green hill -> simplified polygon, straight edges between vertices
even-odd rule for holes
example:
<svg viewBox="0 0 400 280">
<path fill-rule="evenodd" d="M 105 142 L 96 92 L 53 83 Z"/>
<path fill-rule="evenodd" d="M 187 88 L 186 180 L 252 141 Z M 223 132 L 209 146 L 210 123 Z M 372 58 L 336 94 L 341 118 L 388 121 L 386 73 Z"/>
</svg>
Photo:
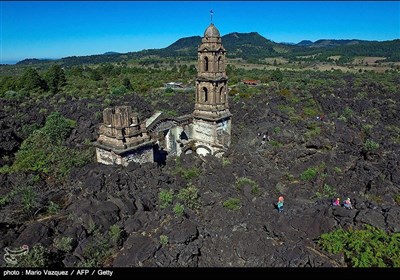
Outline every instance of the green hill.
<svg viewBox="0 0 400 280">
<path fill-rule="evenodd" d="M 282 56 L 286 58 L 295 60 L 302 56 L 306 56 L 315 55 L 309 59 L 324 61 L 328 60 L 330 56 L 338 55 L 343 57 L 344 61 L 348 61 L 357 56 L 377 56 L 386 57 L 388 61 L 400 61 L 400 39 L 389 41 L 366 41 L 353 39 L 351 40 L 338 40 L 324 39 L 313 42 L 305 40 L 295 45 L 291 45 L 282 43 L 276 43 L 267 39 L 256 32 L 244 33 L 235 32 L 222 36 L 222 40 L 224 47 L 228 50 L 227 54 L 228 58 L 241 58 L 250 62 L 256 62 L 267 57 L 275 57 Z M 197 57 L 197 48 L 201 41 L 200 35 L 182 38 L 165 48 L 144 50 L 136 52 L 122 53 L 109 52 L 104 54 L 85 56 L 76 56 L 66 57 L 59 60 L 26 59 L 17 63 L 19 65 L 29 65 L 56 61 L 65 66 L 88 64 L 123 62 L 132 59 L 147 59 L 156 60 L 160 58 L 180 58 L 194 61 Z"/>
</svg>

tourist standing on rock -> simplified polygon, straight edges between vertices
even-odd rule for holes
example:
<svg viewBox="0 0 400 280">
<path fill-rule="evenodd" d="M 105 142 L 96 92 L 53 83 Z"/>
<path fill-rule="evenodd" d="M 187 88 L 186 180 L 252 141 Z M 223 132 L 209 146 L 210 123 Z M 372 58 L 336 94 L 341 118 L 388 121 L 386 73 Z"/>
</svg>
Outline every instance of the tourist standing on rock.
<svg viewBox="0 0 400 280">
<path fill-rule="evenodd" d="M 278 212 L 282 212 L 283 210 L 284 199 L 283 196 L 280 196 L 278 199 L 278 201 L 276 205 L 278 209 Z"/>
<path fill-rule="evenodd" d="M 333 206 L 340 206 L 340 198 L 337 198 L 336 201 L 333 202 Z"/>
<path fill-rule="evenodd" d="M 345 207 L 347 209 L 353 209 L 350 199 L 351 198 L 347 198 L 344 202 L 343 207 Z"/>
</svg>

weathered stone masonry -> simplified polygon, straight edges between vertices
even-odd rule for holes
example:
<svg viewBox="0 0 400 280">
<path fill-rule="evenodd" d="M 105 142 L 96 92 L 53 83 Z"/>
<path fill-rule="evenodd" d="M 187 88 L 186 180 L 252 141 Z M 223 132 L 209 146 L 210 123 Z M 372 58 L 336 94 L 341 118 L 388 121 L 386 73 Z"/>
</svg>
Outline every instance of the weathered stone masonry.
<svg viewBox="0 0 400 280">
<path fill-rule="evenodd" d="M 99 128 L 99 135 L 96 145 L 97 162 L 107 164 L 117 164 L 126 166 L 131 161 L 140 163 L 157 161 L 157 157 L 160 151 L 176 156 L 185 153 L 195 152 L 201 155 L 209 154 L 219 157 L 229 148 L 231 140 L 231 116 L 228 103 L 228 78 L 225 71 L 226 59 L 226 51 L 223 47 L 218 29 L 211 23 L 204 33 L 201 44 L 198 48 L 198 74 L 196 80 L 195 107 L 193 114 L 173 118 L 164 116 L 161 112 L 157 112 L 150 118 L 140 123 L 137 114 L 132 111 L 130 106 L 117 106 L 113 108 L 106 108 L 103 112 L 103 122 Z"/>
</svg>

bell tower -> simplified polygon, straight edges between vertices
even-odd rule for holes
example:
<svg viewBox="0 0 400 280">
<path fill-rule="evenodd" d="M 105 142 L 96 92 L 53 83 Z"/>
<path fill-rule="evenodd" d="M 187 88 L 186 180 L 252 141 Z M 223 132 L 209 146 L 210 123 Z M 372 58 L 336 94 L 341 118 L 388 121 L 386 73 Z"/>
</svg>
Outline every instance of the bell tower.
<svg viewBox="0 0 400 280">
<path fill-rule="evenodd" d="M 230 146 L 231 138 L 231 114 L 229 110 L 228 99 L 228 88 L 227 86 L 228 78 L 225 71 L 226 61 L 226 51 L 222 45 L 220 33 L 212 22 L 205 31 L 200 45 L 198 48 L 198 74 L 196 80 L 195 107 L 193 114 L 193 138 L 197 143 L 197 145 L 202 145 L 209 148 L 199 151 L 197 148 L 197 153 L 202 154 L 206 154 L 210 153 L 216 155 L 224 151 Z"/>
</svg>

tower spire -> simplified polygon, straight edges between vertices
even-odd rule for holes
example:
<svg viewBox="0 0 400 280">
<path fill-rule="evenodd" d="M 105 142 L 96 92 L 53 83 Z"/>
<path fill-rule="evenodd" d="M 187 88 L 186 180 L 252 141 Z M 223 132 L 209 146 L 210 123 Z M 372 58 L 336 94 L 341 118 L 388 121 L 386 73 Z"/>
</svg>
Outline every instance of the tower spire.
<svg viewBox="0 0 400 280">
<path fill-rule="evenodd" d="M 214 21 L 212 20 L 213 18 L 213 10 L 210 10 L 210 15 L 211 23 Z"/>
</svg>

